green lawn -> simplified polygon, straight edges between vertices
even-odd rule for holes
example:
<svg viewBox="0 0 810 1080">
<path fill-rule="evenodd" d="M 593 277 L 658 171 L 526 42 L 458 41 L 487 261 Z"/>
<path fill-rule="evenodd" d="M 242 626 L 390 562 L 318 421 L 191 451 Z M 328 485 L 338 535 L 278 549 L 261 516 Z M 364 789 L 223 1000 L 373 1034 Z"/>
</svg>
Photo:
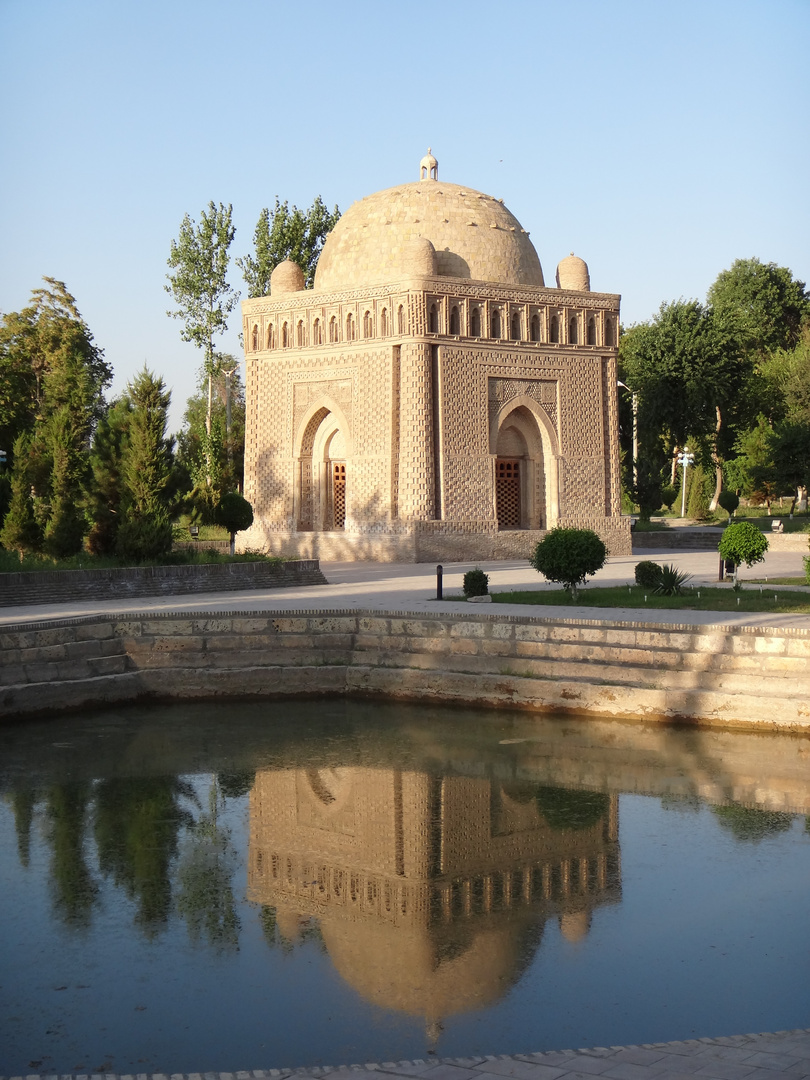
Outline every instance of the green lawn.
<svg viewBox="0 0 810 1080">
<path fill-rule="evenodd" d="M 744 587 L 739 593 L 730 588 L 704 587 L 687 588 L 682 596 L 659 596 L 639 586 L 591 587 L 580 588 L 575 605 L 566 590 L 496 592 L 491 594 L 493 603 L 506 603 L 549 606 L 590 606 L 604 608 L 619 608 L 624 607 L 695 611 L 793 613 L 810 614 L 810 586 L 803 592 L 775 592 L 763 584 L 761 592 L 758 586 Z"/>
<path fill-rule="evenodd" d="M 781 511 L 775 504 L 769 516 L 764 507 L 750 508 L 741 508 L 731 520 L 733 522 L 748 521 L 767 534 L 772 533 L 771 522 L 772 518 L 779 518 L 783 523 L 784 533 L 800 533 L 810 531 L 810 515 L 806 512 L 796 513 L 792 519 L 788 515 L 788 506 Z M 680 519 L 680 514 L 674 512 L 670 514 L 663 513 L 654 515 L 648 524 L 637 521 L 635 532 L 658 531 Z M 718 510 L 701 522 L 694 522 L 693 525 L 704 527 L 708 526 L 723 527 L 730 523 L 726 511 Z"/>
</svg>

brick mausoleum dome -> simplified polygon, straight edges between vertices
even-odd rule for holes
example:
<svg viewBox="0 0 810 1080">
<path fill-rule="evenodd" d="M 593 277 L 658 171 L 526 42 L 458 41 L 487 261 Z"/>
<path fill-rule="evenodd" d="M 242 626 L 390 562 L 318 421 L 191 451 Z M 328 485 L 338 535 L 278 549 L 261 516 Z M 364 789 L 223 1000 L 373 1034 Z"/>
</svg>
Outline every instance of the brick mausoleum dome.
<svg viewBox="0 0 810 1080">
<path fill-rule="evenodd" d="M 324 292 L 402 279 L 413 259 L 415 239 L 429 240 L 436 252 L 436 275 L 516 285 L 544 286 L 541 263 L 525 229 L 499 200 L 460 185 L 438 181 L 438 165 L 430 155 L 421 162 L 424 179 L 377 192 L 352 205 L 340 219 L 325 243 L 316 272 L 315 289 Z"/>
</svg>

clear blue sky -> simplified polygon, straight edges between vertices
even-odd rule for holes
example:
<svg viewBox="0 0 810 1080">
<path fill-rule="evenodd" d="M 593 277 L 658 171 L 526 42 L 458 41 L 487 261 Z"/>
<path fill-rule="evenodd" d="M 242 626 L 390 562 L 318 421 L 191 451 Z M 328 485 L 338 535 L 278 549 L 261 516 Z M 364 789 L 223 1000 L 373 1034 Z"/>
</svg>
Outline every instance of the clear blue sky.
<svg viewBox="0 0 810 1080">
<path fill-rule="evenodd" d="M 171 299 L 163 290 L 169 246 L 186 211 L 196 218 L 210 200 L 233 204 L 237 232 L 232 255 L 248 253 L 259 212 L 277 196 L 306 208 L 317 194 L 342 209 L 374 190 L 418 178 L 418 162 L 431 144 L 443 177 L 501 197 L 530 232 L 550 285 L 558 261 L 572 250 L 589 261 L 593 289 L 621 293 L 624 324 L 649 318 L 663 300 L 704 296 L 711 282 L 736 258 L 754 256 L 788 266 L 803 281 L 810 279 L 810 0 L 505 0 L 491 4 L 473 0 L 279 3 L 269 0 L 0 0 L 0 100 L 2 104 L 0 191 L 0 311 L 18 310 L 44 274 L 64 280 L 115 371 L 115 394 L 145 362 L 173 388 L 172 426 L 179 429 L 185 400 L 193 390 L 201 355 L 179 338 L 180 323 L 165 317 Z M 220 347 L 238 354 L 238 317 Z"/>
</svg>

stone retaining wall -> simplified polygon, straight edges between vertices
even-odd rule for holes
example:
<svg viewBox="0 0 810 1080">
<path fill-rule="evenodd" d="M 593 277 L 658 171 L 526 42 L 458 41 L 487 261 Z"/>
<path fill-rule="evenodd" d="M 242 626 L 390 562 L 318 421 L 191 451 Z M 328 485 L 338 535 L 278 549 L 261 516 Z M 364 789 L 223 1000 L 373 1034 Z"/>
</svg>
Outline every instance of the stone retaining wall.
<svg viewBox="0 0 810 1080">
<path fill-rule="evenodd" d="M 105 704 L 145 697 L 193 699 L 345 694 L 635 718 L 698 721 L 715 725 L 810 731 L 810 631 L 625 623 L 612 625 L 584 620 L 511 617 L 494 614 L 422 615 L 371 612 L 301 613 L 90 617 L 74 621 L 7 628 L 0 636 L 0 718 Z"/>
<path fill-rule="evenodd" d="M 327 583 L 316 560 L 298 560 L 278 563 L 262 562 L 221 563 L 41 572 L 8 573 L 0 575 L 0 606 L 13 606 L 43 603 L 124 598 L 277 588 Z"/>
<path fill-rule="evenodd" d="M 702 528 L 682 527 L 675 526 L 661 530 L 632 532 L 632 549 L 634 553 L 650 550 L 709 550 L 717 552 L 722 534 L 722 529 L 707 527 Z M 800 552 L 810 555 L 810 533 L 774 533 L 766 532 L 770 552 Z"/>
</svg>

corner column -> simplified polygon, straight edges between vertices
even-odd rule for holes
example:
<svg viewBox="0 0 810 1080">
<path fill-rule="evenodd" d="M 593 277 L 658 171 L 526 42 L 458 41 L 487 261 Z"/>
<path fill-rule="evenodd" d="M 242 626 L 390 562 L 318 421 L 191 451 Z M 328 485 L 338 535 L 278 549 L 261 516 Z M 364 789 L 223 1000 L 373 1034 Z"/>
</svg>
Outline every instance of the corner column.
<svg viewBox="0 0 810 1080">
<path fill-rule="evenodd" d="M 405 519 L 426 521 L 435 519 L 435 470 L 433 428 L 433 406 L 431 350 L 429 344 L 410 341 L 403 343 L 401 354 L 399 509 L 400 516 Z"/>
</svg>

